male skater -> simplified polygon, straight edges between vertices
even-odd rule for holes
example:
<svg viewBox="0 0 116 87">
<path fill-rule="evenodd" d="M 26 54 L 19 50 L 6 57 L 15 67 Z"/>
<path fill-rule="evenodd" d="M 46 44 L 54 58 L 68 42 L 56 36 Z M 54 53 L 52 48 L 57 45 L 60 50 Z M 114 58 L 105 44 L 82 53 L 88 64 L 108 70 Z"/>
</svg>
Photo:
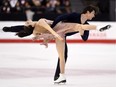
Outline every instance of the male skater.
<svg viewBox="0 0 116 87">
<path fill-rule="evenodd" d="M 77 13 L 74 13 L 62 15 L 56 18 L 51 26 L 52 27 L 54 27 L 57 23 L 61 21 L 64 22 L 69 22 L 83 24 L 88 24 L 87 20 L 92 20 L 93 16 L 94 18 L 95 16 L 98 12 L 98 8 L 93 6 L 89 6 L 85 8 L 81 14 Z M 59 57 L 58 60 L 56 71 L 54 76 L 54 80 L 57 80 L 59 76 L 60 71 L 59 64 Z M 89 31 L 87 30 L 85 30 L 83 35 L 81 36 L 84 41 L 86 41 L 87 40 L 89 35 Z M 65 63 L 67 60 L 68 55 L 66 54 L 68 54 L 68 50 L 66 40 L 65 42 L 65 53 L 64 51 L 65 55 Z M 67 33 L 65 36 L 65 37 L 70 36 L 79 32 L 73 32 L 71 33 Z M 92 17 L 90 13 L 93 11 L 95 11 L 95 13 Z"/>
<path fill-rule="evenodd" d="M 74 13 L 62 15 L 56 18 L 52 24 L 51 27 L 53 28 L 57 23 L 62 22 L 68 22 L 72 23 L 70 22 L 74 23 L 85 24 L 90 24 L 86 21 L 91 20 L 96 16 L 99 11 L 99 8 L 98 8 L 94 6 L 90 5 L 91 6 L 87 6 L 82 12 L 83 13 L 78 14 L 80 13 L 75 13 L 74 11 Z M 63 76 L 62 78 L 58 78 L 62 76 L 58 76 L 60 75 L 60 69 L 59 65 L 60 67 L 59 61 L 59 57 L 58 60 L 56 71 L 54 77 L 54 81 L 58 83 L 64 82 L 63 81 Z M 65 63 L 66 63 L 68 55 L 68 50 L 66 41 L 66 37 L 69 36 L 73 35 L 74 34 L 79 33 L 77 32 L 70 32 L 72 33 L 67 33 L 65 36 L 65 53 L 64 51 L 65 57 Z M 81 35 L 82 38 L 85 42 L 88 38 L 89 34 L 89 30 L 85 30 L 83 35 Z M 108 29 L 112 26 L 108 25 L 107 26 L 100 28 L 99 32 L 100 31 L 103 31 Z"/>
</svg>

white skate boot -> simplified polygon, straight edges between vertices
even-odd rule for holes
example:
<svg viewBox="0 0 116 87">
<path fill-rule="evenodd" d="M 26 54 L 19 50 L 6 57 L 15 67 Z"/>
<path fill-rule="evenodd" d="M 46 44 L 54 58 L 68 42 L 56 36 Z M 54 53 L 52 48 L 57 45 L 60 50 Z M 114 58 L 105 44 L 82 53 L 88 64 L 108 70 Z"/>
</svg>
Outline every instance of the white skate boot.
<svg viewBox="0 0 116 87">
<path fill-rule="evenodd" d="M 64 75 L 65 74 L 60 74 L 59 78 L 58 79 L 54 81 L 54 84 L 66 83 L 66 79 Z"/>
</svg>

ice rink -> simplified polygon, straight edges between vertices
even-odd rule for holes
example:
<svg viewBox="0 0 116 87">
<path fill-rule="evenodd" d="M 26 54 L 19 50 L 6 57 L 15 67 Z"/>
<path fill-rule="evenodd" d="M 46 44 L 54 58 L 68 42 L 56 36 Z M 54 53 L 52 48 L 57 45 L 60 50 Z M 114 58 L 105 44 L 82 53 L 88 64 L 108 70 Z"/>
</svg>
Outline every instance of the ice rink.
<svg viewBox="0 0 116 87">
<path fill-rule="evenodd" d="M 0 87 L 116 87 L 116 43 L 110 43 L 112 44 L 106 43 L 68 43 L 68 59 L 66 65 L 66 73 L 67 83 L 62 85 L 57 85 L 53 83 L 53 79 L 57 63 L 58 55 L 56 51 L 55 44 L 56 43 L 50 43 L 48 48 L 46 48 L 38 43 L 8 43 L 4 42 L 6 43 L 0 43 Z M 3 33 L 0 29 L 0 32 L 4 35 L 0 35 L 3 39 L 7 34 L 8 36 L 8 33 L 3 34 Z M 9 38 L 13 36 L 15 34 L 11 34 Z"/>
<path fill-rule="evenodd" d="M 48 87 L 56 87 L 60 85 L 55 85 L 53 83 L 53 76 L 54 74 L 57 61 L 57 53 L 55 49 L 55 44 L 50 44 L 48 49 L 47 47 L 47 50 L 44 46 L 40 46 L 40 45 L 36 43 L 32 44 L 33 43 L 26 44 L 28 43 L 1 43 L 0 46 L 0 87 Z M 59 86 L 62 87 L 116 87 L 116 82 L 115 84 L 116 78 L 116 49 L 114 44 L 68 44 L 69 48 L 69 55 L 68 60 L 66 66 L 66 72 L 67 82 L 65 85 L 61 85 Z"/>
</svg>

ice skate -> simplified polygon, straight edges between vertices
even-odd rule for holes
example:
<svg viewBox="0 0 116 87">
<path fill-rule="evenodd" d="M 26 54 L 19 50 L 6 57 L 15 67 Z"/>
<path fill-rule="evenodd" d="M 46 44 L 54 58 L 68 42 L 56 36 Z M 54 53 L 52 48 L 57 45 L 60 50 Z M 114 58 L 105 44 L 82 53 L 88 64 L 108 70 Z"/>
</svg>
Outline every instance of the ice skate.
<svg viewBox="0 0 116 87">
<path fill-rule="evenodd" d="M 64 75 L 62 74 L 61 73 L 58 79 L 54 81 L 54 84 L 66 83 L 66 79 Z"/>
<path fill-rule="evenodd" d="M 99 32 L 100 30 L 101 32 L 109 29 L 110 27 L 111 29 L 111 25 L 107 25 L 104 27 L 100 28 Z"/>
</svg>

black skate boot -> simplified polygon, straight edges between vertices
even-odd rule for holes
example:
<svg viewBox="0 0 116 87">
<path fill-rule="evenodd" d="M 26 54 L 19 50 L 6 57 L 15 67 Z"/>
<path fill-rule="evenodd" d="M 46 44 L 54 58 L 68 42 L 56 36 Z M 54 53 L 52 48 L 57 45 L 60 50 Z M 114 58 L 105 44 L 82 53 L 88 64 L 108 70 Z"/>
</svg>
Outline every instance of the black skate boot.
<svg viewBox="0 0 116 87">
<path fill-rule="evenodd" d="M 54 81 L 58 79 L 59 77 L 60 76 L 55 76 L 54 79 Z"/>
<path fill-rule="evenodd" d="M 110 27 L 111 29 L 111 25 L 107 25 L 104 27 L 100 28 L 99 32 L 100 31 L 101 32 L 109 29 Z"/>
</svg>

